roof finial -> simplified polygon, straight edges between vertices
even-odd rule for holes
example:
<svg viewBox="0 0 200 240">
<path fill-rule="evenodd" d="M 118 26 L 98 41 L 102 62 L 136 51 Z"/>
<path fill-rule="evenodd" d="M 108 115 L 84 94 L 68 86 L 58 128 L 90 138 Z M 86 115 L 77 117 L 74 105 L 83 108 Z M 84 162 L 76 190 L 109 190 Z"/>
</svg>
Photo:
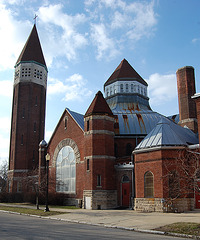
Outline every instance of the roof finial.
<svg viewBox="0 0 200 240">
<path fill-rule="evenodd" d="M 38 15 L 35 14 L 34 21 L 35 26 L 36 24 L 36 22 Z"/>
</svg>

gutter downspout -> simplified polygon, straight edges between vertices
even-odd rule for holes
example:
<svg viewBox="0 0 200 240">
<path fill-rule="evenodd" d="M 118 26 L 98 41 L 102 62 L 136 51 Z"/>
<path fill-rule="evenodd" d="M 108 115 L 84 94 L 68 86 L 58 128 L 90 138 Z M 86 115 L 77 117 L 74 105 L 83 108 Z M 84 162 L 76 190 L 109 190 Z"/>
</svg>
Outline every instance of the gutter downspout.
<svg viewBox="0 0 200 240">
<path fill-rule="evenodd" d="M 132 172 L 132 190 L 131 203 L 131 207 L 133 211 L 134 209 L 134 205 L 135 191 L 135 180 L 134 165 L 134 158 L 133 153 L 132 151 L 131 157 L 131 161 L 133 165 Z"/>
</svg>

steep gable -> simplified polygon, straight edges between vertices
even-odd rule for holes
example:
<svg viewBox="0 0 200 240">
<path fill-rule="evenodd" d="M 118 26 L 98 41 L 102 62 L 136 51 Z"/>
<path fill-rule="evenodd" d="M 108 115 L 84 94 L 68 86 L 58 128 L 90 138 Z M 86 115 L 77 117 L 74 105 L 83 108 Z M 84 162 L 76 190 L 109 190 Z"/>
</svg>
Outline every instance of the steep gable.
<svg viewBox="0 0 200 240">
<path fill-rule="evenodd" d="M 91 115 L 108 115 L 113 116 L 113 114 L 111 110 L 101 92 L 102 91 L 98 91 L 96 95 L 88 109 L 85 114 L 85 117 Z"/>
<path fill-rule="evenodd" d="M 36 26 L 34 25 L 32 30 L 26 43 L 16 63 L 16 65 L 20 63 L 20 62 L 33 61 L 34 61 L 45 66 L 46 68 L 46 65 L 42 50 L 40 42 L 37 31 Z"/>
</svg>

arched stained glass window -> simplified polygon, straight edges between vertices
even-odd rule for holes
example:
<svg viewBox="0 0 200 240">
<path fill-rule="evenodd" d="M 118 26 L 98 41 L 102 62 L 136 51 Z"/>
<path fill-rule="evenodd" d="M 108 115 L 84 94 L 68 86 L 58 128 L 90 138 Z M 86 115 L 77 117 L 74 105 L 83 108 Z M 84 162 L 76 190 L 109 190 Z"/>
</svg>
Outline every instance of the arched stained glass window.
<svg viewBox="0 0 200 240">
<path fill-rule="evenodd" d="M 59 152 L 57 156 L 56 163 L 56 191 L 59 192 L 71 193 L 75 193 L 76 187 L 76 159 L 74 151 L 70 146 L 64 146 Z"/>
<path fill-rule="evenodd" d="M 154 196 L 154 180 L 153 173 L 149 171 L 145 173 L 144 178 L 144 197 L 147 198 L 153 198 Z"/>
</svg>

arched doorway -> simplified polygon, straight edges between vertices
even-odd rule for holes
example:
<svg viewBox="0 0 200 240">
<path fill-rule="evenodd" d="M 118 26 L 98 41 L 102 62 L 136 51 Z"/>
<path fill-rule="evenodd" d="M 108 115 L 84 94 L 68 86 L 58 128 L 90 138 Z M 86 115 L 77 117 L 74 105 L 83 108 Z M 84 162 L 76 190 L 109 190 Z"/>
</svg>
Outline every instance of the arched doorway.
<svg viewBox="0 0 200 240">
<path fill-rule="evenodd" d="M 128 176 L 126 175 L 125 174 L 122 178 L 122 182 L 121 180 L 122 184 L 122 206 L 125 207 L 129 207 L 130 203 L 130 181 Z"/>
</svg>

